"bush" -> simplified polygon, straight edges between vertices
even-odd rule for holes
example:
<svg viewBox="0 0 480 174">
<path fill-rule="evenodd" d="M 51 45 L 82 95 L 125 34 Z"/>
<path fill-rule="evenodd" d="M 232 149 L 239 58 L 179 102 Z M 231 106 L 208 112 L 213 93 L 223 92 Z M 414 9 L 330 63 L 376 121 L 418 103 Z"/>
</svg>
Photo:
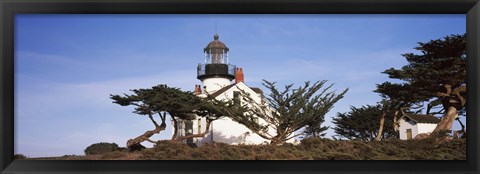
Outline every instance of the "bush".
<svg viewBox="0 0 480 174">
<path fill-rule="evenodd" d="M 146 147 L 140 144 L 133 144 L 135 145 L 130 145 L 132 146 L 128 147 L 128 151 L 131 152 L 137 151 L 141 151 L 146 148 Z M 124 150 L 122 147 L 120 150 Z"/>
<path fill-rule="evenodd" d="M 89 155 L 102 154 L 110 152 L 117 151 L 119 150 L 119 146 L 115 143 L 111 143 L 101 142 L 99 143 L 93 144 L 87 147 L 84 151 L 86 155 Z"/>
<path fill-rule="evenodd" d="M 124 147 L 120 147 L 119 146 L 118 151 L 124 152 L 128 152 L 130 150 L 128 148 Z"/>
<path fill-rule="evenodd" d="M 21 154 L 15 154 L 14 157 L 14 159 L 26 159 L 27 157 L 25 155 Z"/>
</svg>

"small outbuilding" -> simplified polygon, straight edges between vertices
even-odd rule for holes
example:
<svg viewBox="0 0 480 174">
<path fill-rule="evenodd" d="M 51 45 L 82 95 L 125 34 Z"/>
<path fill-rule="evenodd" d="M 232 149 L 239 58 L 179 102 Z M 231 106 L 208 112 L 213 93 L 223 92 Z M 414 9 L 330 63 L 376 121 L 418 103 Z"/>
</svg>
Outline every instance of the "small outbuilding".
<svg viewBox="0 0 480 174">
<path fill-rule="evenodd" d="M 418 134 L 425 133 L 431 133 L 435 128 L 440 121 L 440 119 L 432 115 L 426 115 L 416 114 L 406 113 L 400 118 L 398 122 L 399 124 L 399 131 L 400 139 L 403 140 L 409 140 L 415 138 Z"/>
</svg>

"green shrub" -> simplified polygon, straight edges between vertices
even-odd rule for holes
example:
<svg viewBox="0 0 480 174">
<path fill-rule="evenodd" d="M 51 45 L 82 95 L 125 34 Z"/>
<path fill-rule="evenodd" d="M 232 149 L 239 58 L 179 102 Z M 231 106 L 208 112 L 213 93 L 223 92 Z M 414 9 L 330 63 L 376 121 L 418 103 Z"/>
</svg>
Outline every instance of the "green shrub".
<svg viewBox="0 0 480 174">
<path fill-rule="evenodd" d="M 119 146 L 118 151 L 124 152 L 128 152 L 130 150 L 128 148 L 124 147 L 120 147 Z"/>
<path fill-rule="evenodd" d="M 25 155 L 21 154 L 15 154 L 14 157 L 14 159 L 26 159 L 27 157 Z"/>
<path fill-rule="evenodd" d="M 140 144 L 134 144 L 127 148 L 129 152 L 140 151 L 144 150 L 146 147 Z M 122 148 L 120 148 L 120 150 L 125 150 Z"/>
<path fill-rule="evenodd" d="M 93 144 L 87 147 L 84 151 L 86 155 L 91 155 L 102 154 L 110 152 L 117 151 L 119 150 L 119 146 L 115 143 L 111 143 L 101 142 L 99 143 Z"/>
</svg>

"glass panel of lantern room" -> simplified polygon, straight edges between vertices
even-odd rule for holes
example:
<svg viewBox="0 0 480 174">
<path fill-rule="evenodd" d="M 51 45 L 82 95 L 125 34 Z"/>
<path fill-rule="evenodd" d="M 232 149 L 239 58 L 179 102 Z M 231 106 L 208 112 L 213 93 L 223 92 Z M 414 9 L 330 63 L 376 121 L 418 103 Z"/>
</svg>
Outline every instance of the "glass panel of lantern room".
<svg viewBox="0 0 480 174">
<path fill-rule="evenodd" d="M 220 56 L 218 52 L 218 49 L 213 49 L 212 52 L 212 63 L 216 64 L 220 63 L 221 59 L 220 61 Z"/>
<path fill-rule="evenodd" d="M 207 62 L 205 62 L 209 64 L 212 63 L 211 54 L 211 50 L 207 50 L 206 53 L 206 58 Z"/>
<path fill-rule="evenodd" d="M 208 53 L 206 53 L 206 58 L 207 58 L 209 63 L 214 64 L 222 64 L 224 63 L 225 51 L 226 50 L 222 49 L 215 48 L 213 49 L 208 50 Z"/>
<path fill-rule="evenodd" d="M 207 60 L 207 53 L 208 52 L 204 51 L 204 60 L 205 58 L 204 62 L 205 64 L 208 63 Z"/>
</svg>

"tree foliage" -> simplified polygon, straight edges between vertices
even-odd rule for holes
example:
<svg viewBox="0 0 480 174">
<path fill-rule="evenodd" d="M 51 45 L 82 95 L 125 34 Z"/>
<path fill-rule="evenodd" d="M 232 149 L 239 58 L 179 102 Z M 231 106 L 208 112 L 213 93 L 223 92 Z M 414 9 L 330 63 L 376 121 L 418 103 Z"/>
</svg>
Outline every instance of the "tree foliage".
<svg viewBox="0 0 480 174">
<path fill-rule="evenodd" d="M 464 109 L 466 101 L 466 34 L 461 35 L 452 35 L 444 37 L 443 39 L 431 40 L 425 43 L 419 42 L 419 46 L 414 48 L 421 53 L 408 53 L 401 55 L 407 59 L 409 64 L 404 66 L 400 69 L 390 68 L 383 72 L 391 77 L 389 78 L 403 80 L 410 90 L 406 90 L 405 94 L 399 93 L 409 98 L 399 100 L 406 100 L 410 99 L 418 101 L 433 101 L 429 107 L 441 103 L 446 112 L 434 132 L 450 130 L 454 120 L 458 115 L 458 110 Z"/>
<path fill-rule="evenodd" d="M 466 83 L 466 40 L 465 35 L 455 35 L 447 36 L 442 39 L 432 40 L 426 43 L 418 42 L 419 46 L 414 48 L 422 53 L 419 54 L 411 53 L 402 54 L 410 64 L 398 69 L 391 68 L 383 72 L 389 75 L 390 78 L 403 80 L 407 82 L 415 88 L 418 94 L 432 98 L 437 97 L 436 93 L 443 89 L 438 86 L 450 85 L 453 89 Z"/>
<path fill-rule="evenodd" d="M 379 93 L 382 98 L 380 102 L 383 111 L 379 117 L 379 130 L 380 134 L 377 134 L 376 140 L 379 141 L 381 138 L 382 132 L 385 126 L 385 117 L 394 117 L 392 118 L 387 118 L 393 121 L 392 125 L 388 124 L 386 126 L 391 126 L 397 135 L 399 129 L 399 125 L 397 121 L 405 111 L 409 111 L 413 105 L 420 107 L 422 103 L 421 102 L 425 100 L 429 100 L 427 96 L 417 95 L 412 95 L 417 91 L 411 85 L 406 83 L 400 84 L 388 82 L 385 82 L 381 84 L 377 84 L 377 88 L 373 91 Z"/>
<path fill-rule="evenodd" d="M 307 128 L 304 133 L 314 134 L 318 135 L 327 128 L 320 125 L 324 122 L 324 115 L 331 110 L 334 104 L 341 99 L 348 90 L 348 88 L 338 94 L 334 91 L 329 91 L 333 84 L 325 87 L 326 80 L 313 83 L 307 82 L 302 86 L 292 90 L 293 84 L 287 85 L 283 91 L 278 90 L 275 83 L 264 80 L 263 85 L 270 91 L 270 95 L 263 95 L 260 100 L 256 100 L 248 93 L 241 91 L 239 96 L 242 96 L 243 102 L 238 102 L 230 101 L 229 107 L 223 107 L 222 113 L 233 120 L 245 126 L 253 132 L 257 134 L 261 137 L 271 141 L 270 144 L 280 144 L 301 134 L 293 136 L 293 133 L 303 128 Z M 257 118 L 264 120 L 264 123 L 257 121 Z"/>
<path fill-rule="evenodd" d="M 349 112 L 345 113 L 337 113 L 337 117 L 333 118 L 333 123 L 336 125 L 333 129 L 337 135 L 337 137 L 341 139 L 344 138 L 351 140 L 373 141 L 377 136 L 379 128 L 378 120 L 380 115 L 384 112 L 382 105 L 378 104 L 379 105 L 370 105 L 364 106 L 357 108 L 352 106 Z M 395 132 L 393 127 L 386 127 L 381 135 L 381 139 L 386 139 L 391 137 L 395 137 Z M 384 122 L 388 125 L 392 125 L 394 120 L 390 117 L 386 117 Z"/>
<path fill-rule="evenodd" d="M 188 120 L 196 118 L 196 115 L 205 117 L 206 116 L 211 116 L 214 109 L 212 109 L 213 105 L 196 96 L 191 92 L 187 92 L 174 87 L 169 87 L 166 85 L 158 85 L 151 88 L 141 89 L 132 89 L 133 94 L 115 95 L 111 95 L 112 102 L 124 106 L 135 106 L 133 113 L 148 116 L 151 121 L 154 125 L 155 129 L 146 132 L 138 137 L 127 141 L 127 147 L 132 147 L 144 141 L 148 141 L 153 143 L 157 142 L 148 138 L 166 129 L 166 117 L 168 113 L 173 121 L 174 133 L 171 140 L 176 140 L 183 139 L 176 136 L 177 128 L 177 119 Z M 154 115 L 158 115 L 162 124 L 158 124 L 153 117 Z"/>
<path fill-rule="evenodd" d="M 385 82 L 381 84 L 377 84 L 377 88 L 373 91 L 379 93 L 382 98 L 386 100 L 388 100 L 388 109 L 393 110 L 399 109 L 403 107 L 409 107 L 413 105 L 429 99 L 429 97 L 424 95 L 417 95 L 416 93 L 416 87 L 415 89 L 412 85 L 405 83 L 399 84 L 397 83 Z M 416 94 L 416 95 L 412 95 L 412 94 Z"/>
</svg>

